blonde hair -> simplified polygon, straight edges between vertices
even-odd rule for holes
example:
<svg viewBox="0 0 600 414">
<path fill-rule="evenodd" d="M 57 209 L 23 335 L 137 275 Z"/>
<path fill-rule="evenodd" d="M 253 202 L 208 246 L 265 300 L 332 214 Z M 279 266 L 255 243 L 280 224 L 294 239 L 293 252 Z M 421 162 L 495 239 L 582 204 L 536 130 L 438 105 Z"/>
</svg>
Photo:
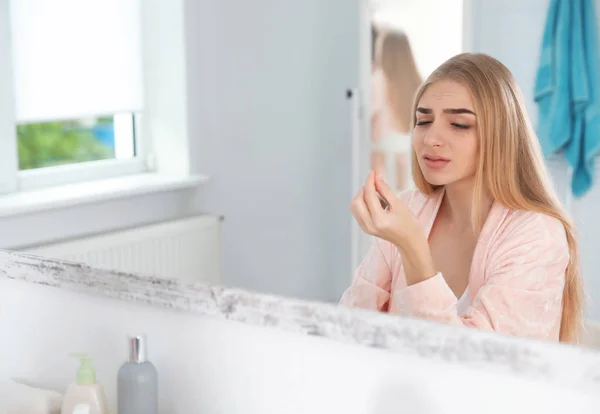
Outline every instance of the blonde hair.
<svg viewBox="0 0 600 414">
<path fill-rule="evenodd" d="M 394 115 L 396 126 L 399 130 L 410 128 L 412 113 L 412 103 L 414 96 L 423 81 L 418 71 L 408 37 L 404 32 L 389 28 L 381 28 L 376 40 L 375 65 L 381 67 L 387 82 L 387 92 L 390 106 Z"/>
<path fill-rule="evenodd" d="M 416 122 L 416 108 L 421 97 L 429 85 L 443 79 L 453 80 L 469 88 L 478 118 L 477 131 L 480 142 L 479 158 L 475 178 L 472 219 L 474 227 L 479 234 L 483 225 L 481 213 L 479 207 L 485 191 L 494 200 L 509 209 L 532 211 L 542 213 L 560 220 L 564 227 L 569 248 L 570 258 L 566 271 L 566 280 L 562 300 L 562 312 L 559 338 L 561 342 L 579 342 L 582 327 L 583 283 L 580 273 L 578 251 L 575 230 L 556 195 L 547 171 L 539 142 L 530 124 L 520 91 L 510 71 L 499 61 L 485 54 L 464 53 L 453 57 L 444 63 L 432 73 L 418 91 L 414 100 L 412 124 Z M 412 175 L 416 186 L 424 195 L 430 195 L 439 187 L 430 185 L 425 179 L 416 159 L 416 154 L 413 149 Z"/>
</svg>

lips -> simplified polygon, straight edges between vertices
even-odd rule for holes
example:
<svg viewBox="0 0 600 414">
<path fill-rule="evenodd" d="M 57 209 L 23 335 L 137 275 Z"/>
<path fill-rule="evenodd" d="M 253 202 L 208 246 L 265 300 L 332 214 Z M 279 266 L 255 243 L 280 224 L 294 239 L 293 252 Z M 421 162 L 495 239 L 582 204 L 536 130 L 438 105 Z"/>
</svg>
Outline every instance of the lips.
<svg viewBox="0 0 600 414">
<path fill-rule="evenodd" d="M 434 155 L 430 155 L 426 154 L 427 155 L 423 156 L 425 166 L 430 169 L 433 170 L 439 170 L 445 167 L 450 161 L 450 160 L 444 157 Z"/>
<path fill-rule="evenodd" d="M 433 161 L 449 162 L 450 160 L 446 158 L 439 156 L 425 154 L 423 158 L 426 160 Z"/>
</svg>

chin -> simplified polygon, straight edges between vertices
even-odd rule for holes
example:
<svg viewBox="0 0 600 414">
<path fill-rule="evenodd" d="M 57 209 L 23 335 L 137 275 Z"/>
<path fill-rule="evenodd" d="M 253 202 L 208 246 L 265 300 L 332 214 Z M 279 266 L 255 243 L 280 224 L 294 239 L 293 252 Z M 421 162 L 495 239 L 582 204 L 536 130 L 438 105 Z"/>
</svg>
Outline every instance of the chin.
<svg viewBox="0 0 600 414">
<path fill-rule="evenodd" d="M 450 184 L 456 180 L 451 177 L 447 174 L 440 172 L 435 172 L 423 171 L 423 175 L 425 179 L 430 185 L 435 186 L 442 186 Z"/>
<path fill-rule="evenodd" d="M 430 185 L 435 186 L 444 186 L 450 184 L 452 181 L 447 180 L 440 177 L 435 177 L 425 176 L 425 179 Z"/>
<path fill-rule="evenodd" d="M 474 176 L 458 176 L 454 175 L 439 173 L 433 173 L 430 172 L 424 175 L 425 180 L 432 186 L 446 186 L 453 185 L 458 183 L 471 182 Z"/>
</svg>

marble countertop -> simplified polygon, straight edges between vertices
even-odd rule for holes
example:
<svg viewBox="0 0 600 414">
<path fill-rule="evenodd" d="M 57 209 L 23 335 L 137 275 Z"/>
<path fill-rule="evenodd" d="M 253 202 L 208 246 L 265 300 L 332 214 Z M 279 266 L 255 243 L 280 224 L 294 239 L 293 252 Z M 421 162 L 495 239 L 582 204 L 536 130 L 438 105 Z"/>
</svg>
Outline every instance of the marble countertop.
<svg viewBox="0 0 600 414">
<path fill-rule="evenodd" d="M 554 382 L 560 385 L 592 392 L 600 391 L 600 354 L 584 348 L 533 341 L 479 331 L 471 328 L 455 327 L 426 321 L 343 307 L 332 304 L 305 301 L 204 284 L 188 284 L 173 280 L 152 278 L 91 268 L 81 264 L 4 251 L 0 251 L 0 272 L 2 277 L 143 304 L 240 322 L 253 325 L 280 329 L 301 334 L 317 336 L 350 344 L 366 346 L 419 357 L 424 359 L 456 364 L 466 367 L 504 373 L 532 379 Z"/>
</svg>

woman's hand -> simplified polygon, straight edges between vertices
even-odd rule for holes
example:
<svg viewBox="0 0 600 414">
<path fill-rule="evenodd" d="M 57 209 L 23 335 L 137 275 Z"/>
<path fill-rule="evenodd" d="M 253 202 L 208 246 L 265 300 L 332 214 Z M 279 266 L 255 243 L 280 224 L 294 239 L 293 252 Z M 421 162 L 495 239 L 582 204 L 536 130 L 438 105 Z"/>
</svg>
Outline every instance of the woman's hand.
<svg viewBox="0 0 600 414">
<path fill-rule="evenodd" d="M 400 248 L 412 242 L 416 237 L 424 238 L 423 232 L 415 218 L 406 205 L 401 201 L 384 181 L 372 171 L 367 178 L 364 186 L 351 203 L 350 209 L 354 217 L 364 231 L 369 234 L 388 241 Z M 377 192 L 383 197 L 388 205 L 388 209 L 383 208 L 378 197 Z"/>
<path fill-rule="evenodd" d="M 353 215 L 364 231 L 369 234 L 388 241 L 396 246 L 402 258 L 406 281 L 408 286 L 425 280 L 437 274 L 435 268 L 426 236 L 413 214 L 408 208 L 394 193 L 380 177 L 371 172 L 368 177 L 364 186 L 352 202 L 350 208 Z M 385 210 L 381 205 L 377 193 L 381 195 L 389 205 Z"/>
</svg>

